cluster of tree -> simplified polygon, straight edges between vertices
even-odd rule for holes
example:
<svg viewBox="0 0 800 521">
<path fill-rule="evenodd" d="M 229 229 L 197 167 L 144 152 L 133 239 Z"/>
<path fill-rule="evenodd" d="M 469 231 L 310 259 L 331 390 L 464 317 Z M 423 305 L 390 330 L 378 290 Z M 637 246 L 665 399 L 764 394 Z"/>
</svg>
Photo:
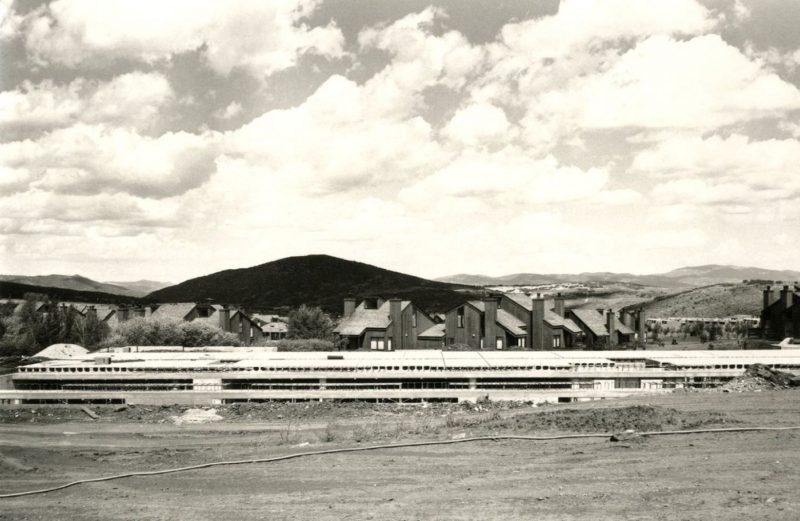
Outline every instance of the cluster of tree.
<svg viewBox="0 0 800 521">
<path fill-rule="evenodd" d="M 656 322 L 652 324 L 648 324 L 648 330 L 650 334 L 650 338 L 655 341 L 672 336 L 673 339 L 676 335 L 681 335 L 685 341 L 689 337 L 697 337 L 702 343 L 711 342 L 723 339 L 739 339 L 747 337 L 749 326 L 745 323 L 739 323 L 713 324 L 700 322 L 696 322 L 689 324 L 682 324 L 674 329 Z"/>
<path fill-rule="evenodd" d="M 187 347 L 210 346 L 240 346 L 239 337 L 233 333 L 226 332 L 211 324 L 199 321 L 188 322 L 180 319 L 170 318 L 146 318 L 139 317 L 120 323 L 102 344 L 106 347 L 138 345 L 143 346 L 183 346 Z"/>
<path fill-rule="evenodd" d="M 82 345 L 90 349 L 99 346 L 109 333 L 109 327 L 94 314 L 82 315 L 71 306 L 64 306 L 55 301 L 50 301 L 46 296 L 35 294 L 26 294 L 20 312 L 14 313 L 15 305 L 7 304 L 0 307 L 0 355 L 9 356 L 30 356 L 50 345 L 57 343 L 73 343 Z"/>
<path fill-rule="evenodd" d="M 314 339 L 332 341 L 334 338 L 334 333 L 335 323 L 329 315 L 317 307 L 301 305 L 300 307 L 290 312 L 288 316 L 287 333 L 287 338 L 291 340 L 306 339 Z"/>
</svg>

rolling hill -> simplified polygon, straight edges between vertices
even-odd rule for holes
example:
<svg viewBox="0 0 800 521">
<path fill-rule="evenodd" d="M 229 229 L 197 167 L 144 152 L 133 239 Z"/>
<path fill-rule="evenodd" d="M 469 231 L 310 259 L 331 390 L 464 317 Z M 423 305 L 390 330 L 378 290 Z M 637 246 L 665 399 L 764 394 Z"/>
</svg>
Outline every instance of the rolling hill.
<svg viewBox="0 0 800 521">
<path fill-rule="evenodd" d="M 104 282 L 107 284 L 118 286 L 126 289 L 132 296 L 140 296 L 142 297 L 160 289 L 174 285 L 170 282 L 166 282 L 147 280 L 140 280 L 136 281 L 110 282 Z"/>
<path fill-rule="evenodd" d="M 649 316 L 659 318 L 674 317 L 701 317 L 718 318 L 740 314 L 753 315 L 757 316 L 761 313 L 763 284 L 754 283 L 724 283 L 700 287 L 656 298 L 650 302 L 643 305 Z"/>
<path fill-rule="evenodd" d="M 435 279 L 442 282 L 477 285 L 532 285 L 563 282 L 621 282 L 677 289 L 725 283 L 740 283 L 745 280 L 800 281 L 800 272 L 789 270 L 773 270 L 754 267 L 745 267 L 725 265 L 704 265 L 676 269 L 665 273 L 640 275 L 627 273 L 591 272 L 572 274 L 546 274 L 522 273 L 493 277 L 481 275 L 460 274 Z"/>
<path fill-rule="evenodd" d="M 97 303 L 111 304 L 120 303 L 137 303 L 144 302 L 140 298 L 124 295 L 118 295 L 101 292 L 87 291 L 83 291 L 54 287 L 39 286 L 7 281 L 0 281 L 0 298 L 22 299 L 26 293 L 35 293 L 47 295 L 50 299 L 62 302 L 74 302 Z"/>
<path fill-rule="evenodd" d="M 99 282 L 80 275 L 53 275 L 31 276 L 9 275 L 0 275 L 0 281 L 12 282 L 34 286 L 66 289 L 84 292 L 95 292 L 136 297 L 142 297 L 154 291 L 171 284 L 152 281 L 118 282 Z"/>
<path fill-rule="evenodd" d="M 147 299 L 164 302 L 213 300 L 219 302 L 243 305 L 252 310 L 268 311 L 292 308 L 302 304 L 315 305 L 333 313 L 341 313 L 343 299 L 349 296 L 358 298 L 368 296 L 398 297 L 412 300 L 429 311 L 442 311 L 464 301 L 465 296 L 457 290 L 467 291 L 471 288 L 424 279 L 370 265 L 325 255 L 310 255 L 282 259 L 253 267 L 227 270 L 196 278 L 151 293 Z"/>
</svg>

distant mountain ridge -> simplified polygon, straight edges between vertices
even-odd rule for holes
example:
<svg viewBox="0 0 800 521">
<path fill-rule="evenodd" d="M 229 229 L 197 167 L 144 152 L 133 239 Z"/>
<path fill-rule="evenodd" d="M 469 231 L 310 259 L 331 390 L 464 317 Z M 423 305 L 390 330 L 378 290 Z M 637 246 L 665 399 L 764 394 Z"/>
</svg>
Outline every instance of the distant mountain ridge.
<svg viewBox="0 0 800 521">
<path fill-rule="evenodd" d="M 66 289 L 85 292 L 97 292 L 135 297 L 142 297 L 153 291 L 171 284 L 145 280 L 127 283 L 123 282 L 99 282 L 77 274 L 73 275 L 64 275 L 52 274 L 37 276 L 5 275 L 0 275 L 0 281 L 16 282 L 16 283 L 42 287 Z"/>
<path fill-rule="evenodd" d="M 267 311 L 297 307 L 303 304 L 314 305 L 335 313 L 341 313 L 345 297 L 361 298 L 369 296 L 397 297 L 413 301 L 429 311 L 442 311 L 463 302 L 466 296 L 456 290 L 465 288 L 461 286 L 429 280 L 381 268 L 367 264 L 325 255 L 310 255 L 286 258 L 247 268 L 225 270 L 185 281 L 179 284 L 158 290 L 148 295 L 147 299 L 163 302 L 196 301 L 211 299 L 217 302 L 243 305 L 249 309 Z"/>
<path fill-rule="evenodd" d="M 794 281 L 800 280 L 800 271 L 784 270 L 772 270 L 762 268 L 712 264 L 679 268 L 665 273 L 638 275 L 627 273 L 591 272 L 572 274 L 546 274 L 520 273 L 494 277 L 482 275 L 462 274 L 443 277 L 434 280 L 442 282 L 485 286 L 490 285 L 533 285 L 568 282 L 622 282 L 670 288 L 687 288 L 715 284 L 740 282 L 744 280 L 761 280 Z"/>
<path fill-rule="evenodd" d="M 51 301 L 114 304 L 130 304 L 143 303 L 143 300 L 137 297 L 100 292 L 86 291 L 26 284 L 10 281 L 6 281 L 0 280 L 0 298 L 16 299 L 20 299 L 24 298 L 25 294 L 32 293 L 40 294 L 48 296 Z"/>
</svg>

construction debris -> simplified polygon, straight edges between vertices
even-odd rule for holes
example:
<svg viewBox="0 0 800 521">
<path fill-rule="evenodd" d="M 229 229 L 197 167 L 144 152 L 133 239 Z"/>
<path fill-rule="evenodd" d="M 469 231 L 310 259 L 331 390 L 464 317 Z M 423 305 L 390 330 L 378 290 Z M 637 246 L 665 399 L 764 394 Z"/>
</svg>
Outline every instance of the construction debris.
<svg viewBox="0 0 800 521">
<path fill-rule="evenodd" d="M 762 364 L 753 364 L 747 368 L 744 374 L 740 377 L 735 378 L 723 385 L 720 389 L 724 392 L 752 392 L 768 390 L 785 389 L 800 386 L 800 378 L 788 373 L 783 372 L 772 369 Z"/>
<path fill-rule="evenodd" d="M 628 429 L 622 432 L 616 433 L 611 436 L 610 439 L 611 442 L 629 441 L 640 437 L 640 434 L 633 430 Z"/>
<path fill-rule="evenodd" d="M 93 411 L 87 407 L 81 407 L 80 410 L 86 414 L 88 416 L 93 419 L 99 419 L 99 416 Z"/>
<path fill-rule="evenodd" d="M 217 409 L 188 409 L 180 416 L 173 416 L 172 420 L 176 425 L 204 423 L 219 421 L 223 419 L 223 417 L 217 414 Z"/>
</svg>

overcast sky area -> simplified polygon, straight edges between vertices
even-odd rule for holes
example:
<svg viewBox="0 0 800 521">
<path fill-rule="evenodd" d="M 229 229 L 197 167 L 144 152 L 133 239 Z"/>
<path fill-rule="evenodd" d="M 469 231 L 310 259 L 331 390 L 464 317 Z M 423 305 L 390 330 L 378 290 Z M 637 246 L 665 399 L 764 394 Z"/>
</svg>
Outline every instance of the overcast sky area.
<svg viewBox="0 0 800 521">
<path fill-rule="evenodd" d="M 687 265 L 717 263 L 800 270 L 800 3 L 795 0 L 686 0 L 528 1 L 304 0 L 280 2 L 225 0 L 61 0 L 46 2 L 0 0 L 0 274 L 78 273 L 99 280 L 155 279 L 175 282 L 224 269 L 250 266 L 292 255 L 325 253 L 426 277 L 468 273 L 622 271 L 648 274 Z"/>
</svg>

